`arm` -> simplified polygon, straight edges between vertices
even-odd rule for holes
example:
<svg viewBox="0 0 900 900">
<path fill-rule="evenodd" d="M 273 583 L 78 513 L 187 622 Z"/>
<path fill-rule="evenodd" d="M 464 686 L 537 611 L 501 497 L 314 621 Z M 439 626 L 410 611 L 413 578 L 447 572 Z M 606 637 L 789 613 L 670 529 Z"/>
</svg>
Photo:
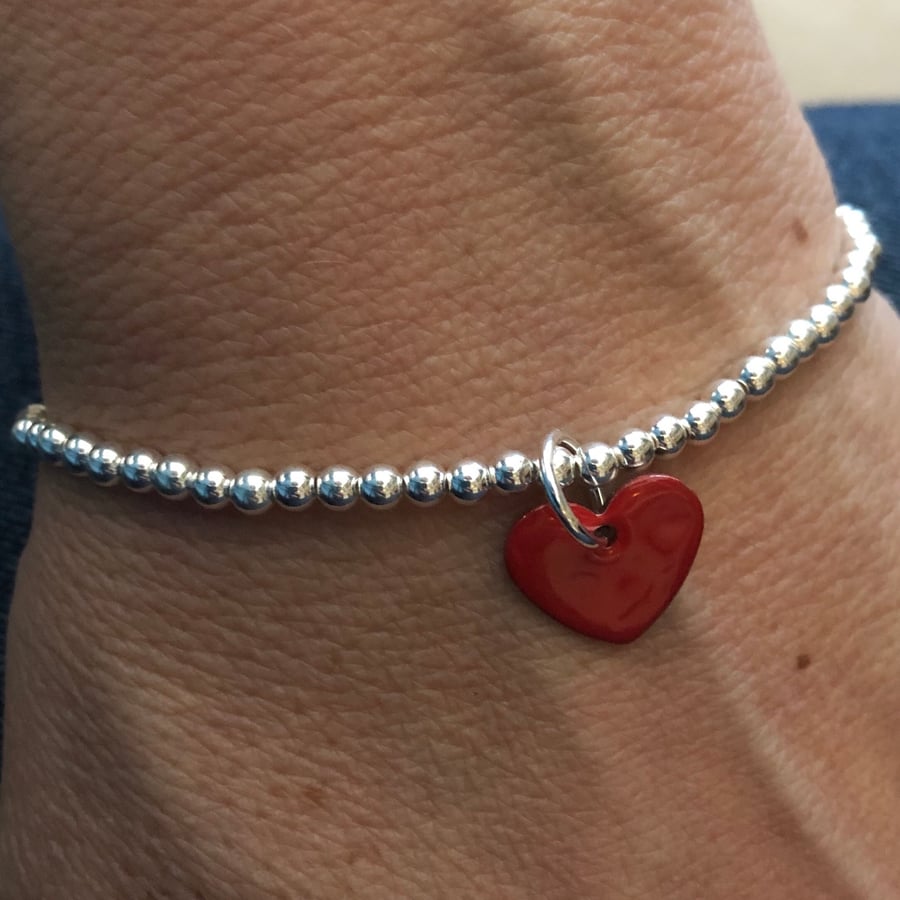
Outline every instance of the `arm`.
<svg viewBox="0 0 900 900">
<path fill-rule="evenodd" d="M 580 640 L 526 604 L 502 572 L 503 536 L 531 500 L 464 509 L 241 519 L 95 489 L 44 471 L 10 625 L 0 876 L 11 897 L 450 897 L 495 898 L 896 896 L 896 826 L 900 575 L 890 555 L 900 523 L 897 320 L 875 299 L 831 353 L 823 353 L 704 450 L 689 450 L 673 468 L 703 499 L 710 527 L 688 584 L 663 622 L 622 653 Z M 174 2 L 106 4 L 5 0 L 1 36 L 0 184 L 36 313 L 47 407 L 133 446 L 147 444 L 231 466 L 395 462 L 531 447 L 553 424 L 601 440 L 663 408 L 677 408 L 818 296 L 840 243 L 828 174 L 804 122 L 782 87 L 747 4 L 720 0 L 497 3 Z"/>
</svg>

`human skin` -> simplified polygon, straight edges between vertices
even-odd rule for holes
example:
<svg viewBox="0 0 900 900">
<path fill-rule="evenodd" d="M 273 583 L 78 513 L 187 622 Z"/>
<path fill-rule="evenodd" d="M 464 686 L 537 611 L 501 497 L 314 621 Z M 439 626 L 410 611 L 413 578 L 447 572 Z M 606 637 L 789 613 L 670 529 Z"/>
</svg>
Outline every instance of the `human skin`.
<svg viewBox="0 0 900 900">
<path fill-rule="evenodd" d="M 566 631 L 524 600 L 503 572 L 504 534 L 540 493 L 464 507 L 241 517 L 90 486 L 48 469 L 39 476 L 33 531 L 20 568 L 10 627 L 0 844 L 2 898 L 466 898 L 565 900 L 596 898 L 890 898 L 898 895 L 900 576 L 892 553 L 900 526 L 898 320 L 876 296 L 839 339 L 703 449 L 691 448 L 664 469 L 686 480 L 704 502 L 708 529 L 689 580 L 666 615 L 636 644 L 614 648 Z M 493 457 L 512 446 L 535 453 L 544 433 L 560 425 L 584 440 L 607 439 L 663 410 L 677 412 L 822 294 L 841 246 L 830 182 L 819 152 L 773 67 L 748 4 L 722 1 L 328 2 L 0 0 L 0 188 L 36 316 L 45 399 L 52 414 L 131 446 L 148 445 L 235 467 L 345 464 Z"/>
</svg>

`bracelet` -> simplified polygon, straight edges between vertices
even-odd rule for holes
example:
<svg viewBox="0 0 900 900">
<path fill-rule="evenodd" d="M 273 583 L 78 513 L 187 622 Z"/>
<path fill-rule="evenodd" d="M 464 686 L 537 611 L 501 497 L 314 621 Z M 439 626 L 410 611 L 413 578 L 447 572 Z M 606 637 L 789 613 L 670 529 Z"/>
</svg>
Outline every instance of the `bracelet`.
<svg viewBox="0 0 900 900">
<path fill-rule="evenodd" d="M 301 466 L 286 467 L 275 476 L 256 468 L 235 475 L 224 466 L 198 467 L 181 455 L 160 455 L 146 448 L 123 453 L 120 447 L 52 421 L 41 404 L 32 404 L 20 413 L 11 430 L 14 438 L 44 459 L 106 487 L 122 483 L 136 492 L 153 491 L 173 501 L 192 497 L 207 510 L 230 505 L 245 513 L 262 513 L 274 504 L 293 511 L 311 507 L 316 499 L 329 510 L 346 510 L 360 498 L 366 506 L 392 508 L 405 496 L 415 504 L 429 507 L 448 495 L 465 504 L 473 504 L 495 489 L 502 493 L 519 493 L 540 482 L 549 502 L 527 514 L 514 525 L 506 542 L 506 563 L 512 578 L 528 597 L 562 623 L 586 635 L 617 643 L 632 641 L 654 622 L 677 594 L 694 560 L 702 534 L 703 516 L 699 500 L 680 480 L 668 475 L 642 475 L 625 482 L 612 495 L 611 486 L 622 471 L 646 469 L 656 457 L 674 457 L 689 443 L 709 443 L 722 424 L 740 416 L 749 400 L 762 397 L 820 348 L 835 340 L 843 324 L 870 295 L 872 276 L 882 249 L 863 211 L 844 204 L 836 209 L 852 246 L 839 260 L 840 279 L 826 288 L 823 301 L 812 306 L 806 317 L 792 320 L 784 333 L 770 339 L 760 354 L 746 358 L 739 372 L 718 382 L 707 399 L 692 403 L 683 416 L 663 415 L 648 430 L 628 429 L 615 444 L 593 443 L 582 445 L 557 430 L 547 435 L 539 458 L 518 452 L 505 453 L 492 467 L 468 458 L 448 471 L 431 462 L 417 462 L 404 475 L 390 465 L 374 465 L 361 476 L 346 466 L 334 465 L 317 474 Z M 591 494 L 593 510 L 568 502 L 563 491 L 580 478 Z"/>
</svg>

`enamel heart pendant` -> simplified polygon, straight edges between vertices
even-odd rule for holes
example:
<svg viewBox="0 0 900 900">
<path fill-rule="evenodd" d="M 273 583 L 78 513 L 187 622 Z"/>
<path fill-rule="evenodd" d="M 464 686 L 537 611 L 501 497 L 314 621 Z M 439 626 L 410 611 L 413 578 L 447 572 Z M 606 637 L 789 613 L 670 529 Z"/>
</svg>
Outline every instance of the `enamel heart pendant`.
<svg viewBox="0 0 900 900">
<path fill-rule="evenodd" d="M 653 474 L 636 477 L 617 492 L 602 513 L 596 513 L 573 503 L 569 508 L 585 534 L 595 536 L 597 546 L 586 546 L 575 539 L 550 504 L 531 510 L 513 526 L 506 540 L 505 561 L 513 581 L 532 602 L 564 625 L 591 637 L 618 644 L 634 641 L 657 620 L 681 588 L 696 556 L 703 530 L 703 511 L 699 499 L 682 481 L 667 475 Z"/>
</svg>

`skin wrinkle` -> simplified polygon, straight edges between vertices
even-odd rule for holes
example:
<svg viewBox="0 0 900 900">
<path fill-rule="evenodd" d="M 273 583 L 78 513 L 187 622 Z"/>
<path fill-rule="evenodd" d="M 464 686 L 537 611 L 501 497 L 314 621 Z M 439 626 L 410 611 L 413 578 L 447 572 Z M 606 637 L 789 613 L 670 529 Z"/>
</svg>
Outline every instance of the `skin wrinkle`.
<svg viewBox="0 0 900 900">
<path fill-rule="evenodd" d="M 252 522 L 87 487 L 46 472 L 11 623 L 9 709 L 0 853 L 0 886 L 58 896 L 280 897 L 673 897 L 893 897 L 890 796 L 897 777 L 885 743 L 898 714 L 889 693 L 897 647 L 889 548 L 897 513 L 874 516 L 863 498 L 897 483 L 888 463 L 896 436 L 879 434 L 897 327 L 876 300 L 839 342 L 721 436 L 711 453 L 690 451 L 669 467 L 702 496 L 711 525 L 688 585 L 657 627 L 632 648 L 603 648 L 556 628 L 506 582 L 499 553 L 508 527 L 536 496 L 469 509 L 272 517 Z M 44 380 L 51 406 L 120 438 L 276 466 L 301 449 L 307 464 L 405 459 L 414 448 L 441 460 L 531 443 L 553 422 L 608 438 L 654 403 L 679 404 L 819 293 L 838 241 L 824 166 L 777 79 L 747 7 L 736 4 L 561 3 L 344 5 L 224 2 L 82 10 L 51 0 L 16 8 L 0 42 L 0 65 L 12 72 L 0 119 L 1 177 L 38 316 Z M 844 577 L 835 564 L 834 538 L 851 518 L 854 570 Z M 816 660 L 799 689 L 792 670 L 799 635 Z M 822 484 L 850 486 L 814 506 Z"/>
</svg>

